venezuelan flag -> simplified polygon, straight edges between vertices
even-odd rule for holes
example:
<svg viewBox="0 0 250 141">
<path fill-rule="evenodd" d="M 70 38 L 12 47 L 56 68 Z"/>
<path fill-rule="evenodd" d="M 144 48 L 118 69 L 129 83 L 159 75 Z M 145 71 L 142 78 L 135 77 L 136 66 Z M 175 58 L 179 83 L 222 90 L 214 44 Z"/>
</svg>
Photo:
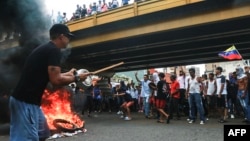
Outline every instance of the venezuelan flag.
<svg viewBox="0 0 250 141">
<path fill-rule="evenodd" d="M 234 60 L 242 59 L 242 57 L 234 45 L 233 46 L 224 51 L 223 51 L 218 54 L 219 56 L 225 58 L 223 59 Z"/>
</svg>

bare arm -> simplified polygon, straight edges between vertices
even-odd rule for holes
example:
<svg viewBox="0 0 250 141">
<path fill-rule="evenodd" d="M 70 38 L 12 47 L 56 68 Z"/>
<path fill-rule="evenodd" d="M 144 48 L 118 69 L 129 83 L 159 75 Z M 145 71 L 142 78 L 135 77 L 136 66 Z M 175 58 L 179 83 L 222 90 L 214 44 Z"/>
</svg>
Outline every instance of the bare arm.
<svg viewBox="0 0 250 141">
<path fill-rule="evenodd" d="M 220 89 L 218 97 L 221 97 L 223 89 L 224 89 L 225 84 L 223 83 L 222 82 Z"/>
<path fill-rule="evenodd" d="M 68 85 L 68 84 L 73 82 L 75 81 L 75 77 L 73 71 L 74 73 L 75 69 L 71 69 L 71 70 L 65 73 L 61 73 L 61 68 L 57 66 L 48 66 L 48 69 L 49 79 L 51 83 L 52 84 L 57 86 L 64 85 Z M 79 74 L 80 79 L 81 81 L 85 80 L 87 76 L 91 74 L 92 73 L 82 73 L 84 74 Z"/>
<path fill-rule="evenodd" d="M 215 88 L 213 94 L 214 95 L 215 95 L 217 90 L 217 85 L 215 80 L 214 86 Z"/>
<path fill-rule="evenodd" d="M 208 85 L 208 81 L 210 80 L 206 81 L 205 89 L 204 92 L 205 92 L 204 95 L 207 95 Z"/>
<path fill-rule="evenodd" d="M 186 97 L 187 99 L 189 95 L 190 84 L 189 83 L 189 78 L 187 81 L 188 86 L 187 84 Z"/>
<path fill-rule="evenodd" d="M 138 82 L 140 82 L 140 81 L 137 75 L 137 72 L 135 72 L 135 77 Z"/>
<path fill-rule="evenodd" d="M 114 96 L 121 96 L 125 95 L 125 93 L 118 93 Z"/>
<path fill-rule="evenodd" d="M 247 95 L 248 85 L 248 77 L 246 77 L 248 76 L 244 77 L 243 82 L 244 80 L 244 86 L 245 84 L 244 88 L 245 86 L 244 92 L 242 96 L 243 97 L 245 97 Z"/>
</svg>

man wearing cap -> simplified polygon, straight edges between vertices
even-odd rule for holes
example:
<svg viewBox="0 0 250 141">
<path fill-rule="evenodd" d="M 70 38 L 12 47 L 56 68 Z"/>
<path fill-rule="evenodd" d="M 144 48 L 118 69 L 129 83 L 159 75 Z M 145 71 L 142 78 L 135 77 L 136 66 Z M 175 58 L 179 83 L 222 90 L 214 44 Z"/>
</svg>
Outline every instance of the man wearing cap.
<svg viewBox="0 0 250 141">
<path fill-rule="evenodd" d="M 67 85 L 76 81 L 81 81 L 85 80 L 87 76 L 92 73 L 85 73 L 74 75 L 75 68 L 65 73 L 61 73 L 60 63 L 61 57 L 60 49 L 66 48 L 69 43 L 70 39 L 73 35 L 69 30 L 67 26 L 63 24 L 56 24 L 51 27 L 50 32 L 50 41 L 46 43 L 39 46 L 31 52 L 27 58 L 25 63 L 19 80 L 15 89 L 10 97 L 9 105 L 11 114 L 10 125 L 10 141 L 26 141 L 30 140 L 35 141 L 43 141 L 50 136 L 50 132 L 47 124 L 46 119 L 40 107 L 43 93 L 49 81 L 52 85 L 59 86 Z"/>
</svg>

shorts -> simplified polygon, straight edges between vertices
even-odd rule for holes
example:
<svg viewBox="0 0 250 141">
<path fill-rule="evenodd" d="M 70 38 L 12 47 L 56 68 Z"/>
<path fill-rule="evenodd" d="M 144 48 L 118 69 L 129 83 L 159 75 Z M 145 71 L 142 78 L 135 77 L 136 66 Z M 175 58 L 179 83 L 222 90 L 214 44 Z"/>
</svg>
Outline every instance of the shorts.
<svg viewBox="0 0 250 141">
<path fill-rule="evenodd" d="M 134 101 L 125 101 L 121 106 L 121 107 L 126 108 L 127 108 L 133 105 L 134 103 Z"/>
<path fill-rule="evenodd" d="M 10 141 L 39 141 L 39 138 L 48 138 L 50 135 L 50 131 L 45 117 L 43 113 L 41 108 L 37 105 L 31 104 L 25 103 L 27 102 L 20 101 L 11 96 L 10 98 L 9 105 L 11 118 L 10 121 Z"/>
<path fill-rule="evenodd" d="M 217 108 L 227 108 L 228 107 L 227 102 L 227 95 L 221 95 L 220 99 L 217 94 L 216 104 L 217 102 Z"/>
<path fill-rule="evenodd" d="M 164 99 L 156 99 L 155 106 L 156 104 L 156 108 L 160 109 L 164 109 L 166 105 L 166 100 Z"/>
<path fill-rule="evenodd" d="M 155 97 L 153 96 L 151 96 L 149 102 L 151 105 L 155 105 Z"/>
</svg>

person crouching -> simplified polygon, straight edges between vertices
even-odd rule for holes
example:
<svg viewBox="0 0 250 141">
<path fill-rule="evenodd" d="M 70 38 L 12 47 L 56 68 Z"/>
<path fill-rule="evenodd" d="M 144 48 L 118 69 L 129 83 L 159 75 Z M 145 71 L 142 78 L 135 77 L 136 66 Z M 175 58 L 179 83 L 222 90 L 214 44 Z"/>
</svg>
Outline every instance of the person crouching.
<svg viewBox="0 0 250 141">
<path fill-rule="evenodd" d="M 120 117 L 123 118 L 125 119 L 123 120 L 127 120 L 127 121 L 132 119 L 131 117 L 131 113 L 130 108 L 134 103 L 134 102 L 130 94 L 125 91 L 121 89 L 118 89 L 118 93 L 114 96 L 121 96 L 123 97 L 123 101 L 124 101 L 120 107 L 123 113 L 124 114 Z"/>
</svg>

